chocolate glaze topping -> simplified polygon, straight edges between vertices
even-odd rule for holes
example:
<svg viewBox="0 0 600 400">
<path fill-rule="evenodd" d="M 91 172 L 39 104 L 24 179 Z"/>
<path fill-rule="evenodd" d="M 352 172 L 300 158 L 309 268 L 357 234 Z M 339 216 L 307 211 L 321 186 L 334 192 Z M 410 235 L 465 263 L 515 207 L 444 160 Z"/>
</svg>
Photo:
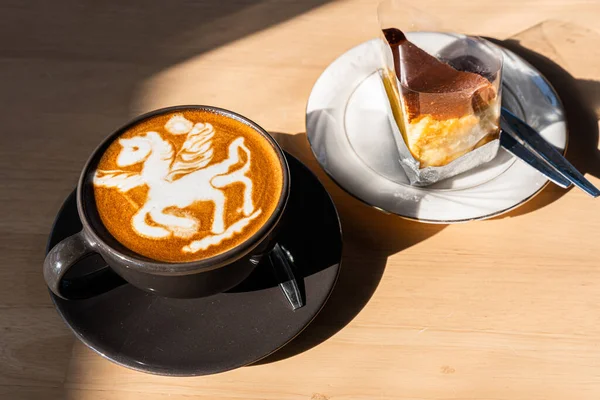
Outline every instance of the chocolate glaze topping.
<svg viewBox="0 0 600 400">
<path fill-rule="evenodd" d="M 429 114 L 435 119 L 442 120 L 452 118 L 459 118 L 474 111 L 476 112 L 485 107 L 496 97 L 496 91 L 489 81 L 480 75 L 470 72 L 459 71 L 434 57 L 407 40 L 403 32 L 395 28 L 389 28 L 382 31 L 393 53 L 395 73 L 403 87 L 400 91 L 404 99 L 409 121 L 423 114 Z"/>
</svg>

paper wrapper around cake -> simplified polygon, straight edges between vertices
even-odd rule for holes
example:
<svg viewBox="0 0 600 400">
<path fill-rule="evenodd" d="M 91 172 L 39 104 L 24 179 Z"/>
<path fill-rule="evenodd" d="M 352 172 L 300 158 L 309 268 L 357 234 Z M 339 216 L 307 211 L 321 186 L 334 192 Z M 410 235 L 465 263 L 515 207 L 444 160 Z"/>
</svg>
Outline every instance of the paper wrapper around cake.
<svg viewBox="0 0 600 400">
<path fill-rule="evenodd" d="M 483 76 L 470 72 L 458 71 L 407 41 L 395 49 L 384 42 L 383 47 L 386 66 L 381 72 L 382 89 L 388 100 L 386 106 L 401 164 L 412 185 L 426 186 L 466 171 L 491 160 L 496 156 L 499 146 L 499 128 L 500 96 L 499 89 Z"/>
</svg>

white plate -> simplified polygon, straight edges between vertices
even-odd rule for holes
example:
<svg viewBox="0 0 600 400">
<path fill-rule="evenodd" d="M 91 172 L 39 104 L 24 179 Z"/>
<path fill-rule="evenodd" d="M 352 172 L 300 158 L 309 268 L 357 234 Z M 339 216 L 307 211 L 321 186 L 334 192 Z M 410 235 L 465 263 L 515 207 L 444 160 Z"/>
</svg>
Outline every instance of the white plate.
<svg viewBox="0 0 600 400">
<path fill-rule="evenodd" d="M 475 169 L 425 188 L 411 187 L 399 163 L 391 128 L 385 109 L 386 98 L 377 72 L 381 65 L 376 39 L 357 46 L 341 56 L 328 67 L 316 82 L 308 101 L 306 119 L 307 136 L 317 160 L 334 181 L 346 191 L 369 205 L 406 218 L 433 223 L 452 223 L 489 218 L 506 212 L 522 204 L 539 192 L 548 182 L 546 177 L 502 149 L 494 160 Z M 510 51 L 501 48 L 504 55 L 502 104 L 540 132 L 543 137 L 559 149 L 566 149 L 567 133 L 563 107 L 555 91 L 539 71 Z M 449 34 L 429 32 L 407 33 L 408 38 L 434 55 L 448 42 Z"/>
</svg>

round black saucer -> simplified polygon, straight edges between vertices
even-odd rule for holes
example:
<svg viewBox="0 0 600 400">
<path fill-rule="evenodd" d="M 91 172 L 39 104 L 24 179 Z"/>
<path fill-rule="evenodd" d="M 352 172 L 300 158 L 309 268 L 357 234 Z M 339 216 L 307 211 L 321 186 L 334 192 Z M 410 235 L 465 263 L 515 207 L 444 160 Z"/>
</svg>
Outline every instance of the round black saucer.
<svg viewBox="0 0 600 400">
<path fill-rule="evenodd" d="M 305 299 L 305 306 L 294 312 L 277 285 L 268 262 L 261 263 L 247 280 L 233 290 L 210 297 L 197 299 L 170 299 L 151 295 L 127 284 L 90 299 L 66 301 L 51 295 L 60 315 L 81 341 L 107 359 L 129 368 L 155 374 L 182 376 L 213 374 L 253 363 L 282 347 L 302 331 L 320 311 L 332 291 L 339 273 L 342 244 L 338 215 L 330 197 L 318 180 L 308 169 L 292 156 L 286 154 L 290 167 L 292 187 L 286 215 L 288 220 L 278 241 L 293 255 L 299 285 Z M 48 243 L 49 249 L 62 239 L 79 231 L 81 227 L 73 192 L 68 198 L 56 218 Z M 76 269 L 95 269 L 104 261 L 96 255 L 79 262 L 89 264 Z"/>
</svg>

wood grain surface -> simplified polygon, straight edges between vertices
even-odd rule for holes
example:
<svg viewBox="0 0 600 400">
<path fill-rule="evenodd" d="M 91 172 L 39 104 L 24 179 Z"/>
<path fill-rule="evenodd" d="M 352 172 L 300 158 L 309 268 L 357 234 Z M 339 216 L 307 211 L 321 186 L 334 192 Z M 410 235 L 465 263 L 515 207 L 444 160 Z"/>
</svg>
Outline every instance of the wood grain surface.
<svg viewBox="0 0 600 400">
<path fill-rule="evenodd" d="M 304 108 L 312 86 L 324 68 L 344 51 L 377 35 L 376 2 L 363 0 L 261 0 L 134 2 L 21 1 L 7 0 L 0 2 L 0 255 L 0 399 L 140 400 L 277 399 L 467 399 L 471 400 L 600 399 L 600 203 L 577 190 L 564 191 L 551 184 L 529 203 L 507 215 L 488 221 L 448 226 L 423 225 L 380 213 L 351 198 L 326 177 L 310 153 L 305 134 Z M 186 103 L 209 104 L 232 109 L 253 119 L 275 135 L 282 145 L 316 172 L 333 197 L 341 215 L 345 237 L 343 268 L 338 286 L 322 313 L 296 341 L 260 364 L 213 376 L 194 378 L 165 378 L 135 372 L 110 363 L 77 342 L 52 307 L 41 273 L 46 239 L 58 207 L 74 187 L 83 162 L 103 137 L 135 115 L 158 107 Z M 422 0 L 413 3 L 443 19 L 448 29 L 496 38 L 531 62 L 548 77 L 565 103 L 570 133 L 569 158 L 594 183 L 600 186 L 600 152 L 598 144 L 600 105 L 600 0 L 538 0 L 472 1 Z"/>
</svg>

